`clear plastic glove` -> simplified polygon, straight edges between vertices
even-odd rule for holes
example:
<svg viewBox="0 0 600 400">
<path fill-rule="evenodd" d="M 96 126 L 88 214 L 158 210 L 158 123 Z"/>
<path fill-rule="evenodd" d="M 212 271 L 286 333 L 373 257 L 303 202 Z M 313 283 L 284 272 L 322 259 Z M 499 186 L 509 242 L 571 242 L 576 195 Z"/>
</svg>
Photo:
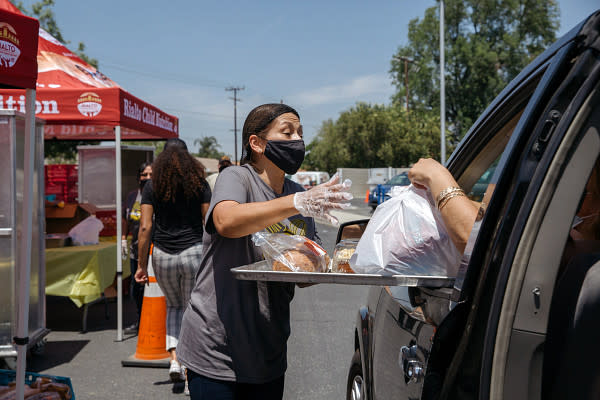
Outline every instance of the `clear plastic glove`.
<svg viewBox="0 0 600 400">
<path fill-rule="evenodd" d="M 122 239 L 121 242 L 121 251 L 122 259 L 124 260 L 127 258 L 128 254 L 128 243 L 127 239 Z"/>
<path fill-rule="evenodd" d="M 303 192 L 297 192 L 294 196 L 294 206 L 303 216 L 323 219 L 335 225 L 338 225 L 338 220 L 330 212 L 335 209 L 343 209 L 350 206 L 349 201 L 354 197 L 348 191 L 352 183 L 348 178 L 343 183 L 339 183 L 339 175 L 335 174 L 329 181 Z"/>
</svg>

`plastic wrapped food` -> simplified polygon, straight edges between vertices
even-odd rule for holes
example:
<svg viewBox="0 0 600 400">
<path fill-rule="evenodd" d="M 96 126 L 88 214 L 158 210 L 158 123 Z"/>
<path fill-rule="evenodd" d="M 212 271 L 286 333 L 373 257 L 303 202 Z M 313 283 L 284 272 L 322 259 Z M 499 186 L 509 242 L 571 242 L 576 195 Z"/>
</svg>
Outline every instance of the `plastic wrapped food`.
<svg viewBox="0 0 600 400">
<path fill-rule="evenodd" d="M 331 268 L 331 272 L 338 273 L 355 273 L 353 269 L 350 266 L 349 261 L 351 257 L 355 252 L 358 241 L 357 239 L 347 239 L 339 242 L 335 247 L 332 259 Z"/>
<path fill-rule="evenodd" d="M 252 235 L 252 239 L 255 245 L 261 249 L 264 258 L 272 263 L 273 270 L 278 271 L 296 272 L 300 271 L 307 272 L 327 272 L 330 259 L 325 250 L 317 243 L 303 236 L 297 235 L 277 234 L 262 232 L 258 232 Z"/>
</svg>

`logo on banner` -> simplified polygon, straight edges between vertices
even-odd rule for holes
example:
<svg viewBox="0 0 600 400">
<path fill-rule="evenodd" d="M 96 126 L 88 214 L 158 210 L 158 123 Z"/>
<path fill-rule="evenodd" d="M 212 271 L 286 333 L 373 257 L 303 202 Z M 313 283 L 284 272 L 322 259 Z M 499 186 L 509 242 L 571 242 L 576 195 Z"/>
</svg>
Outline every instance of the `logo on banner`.
<svg viewBox="0 0 600 400">
<path fill-rule="evenodd" d="M 21 53 L 21 51 L 19 47 L 20 43 L 15 30 L 12 26 L 4 22 L 0 22 L 0 65 L 9 68 L 13 67 L 17 61 Z"/>
<path fill-rule="evenodd" d="M 99 114 L 102 108 L 102 101 L 99 95 L 95 93 L 91 92 L 86 92 L 81 94 L 79 98 L 77 107 L 80 113 L 85 116 L 89 117 L 93 117 Z"/>
</svg>

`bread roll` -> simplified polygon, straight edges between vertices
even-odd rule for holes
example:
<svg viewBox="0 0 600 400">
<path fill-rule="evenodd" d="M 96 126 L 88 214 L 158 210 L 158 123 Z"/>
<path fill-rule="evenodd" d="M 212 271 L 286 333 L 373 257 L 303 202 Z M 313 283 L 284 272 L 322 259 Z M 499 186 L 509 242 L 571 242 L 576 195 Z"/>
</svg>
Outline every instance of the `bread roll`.
<svg viewBox="0 0 600 400">
<path fill-rule="evenodd" d="M 296 271 L 311 272 L 320 272 L 320 262 L 318 257 L 313 252 L 297 250 L 288 250 L 283 253 L 283 255 L 288 262 L 296 268 Z M 280 261 L 276 260 L 273 263 L 273 271 L 283 271 L 288 272 L 293 271 L 285 264 Z"/>
</svg>

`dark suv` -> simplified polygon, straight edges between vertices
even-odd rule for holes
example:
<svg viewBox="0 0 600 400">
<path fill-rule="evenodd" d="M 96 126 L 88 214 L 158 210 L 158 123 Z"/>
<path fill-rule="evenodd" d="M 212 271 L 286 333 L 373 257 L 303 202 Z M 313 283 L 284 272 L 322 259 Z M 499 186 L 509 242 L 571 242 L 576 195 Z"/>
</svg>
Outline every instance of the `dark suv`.
<svg viewBox="0 0 600 400">
<path fill-rule="evenodd" d="M 366 303 L 357 314 L 353 352 L 348 379 L 348 399 L 388 400 L 393 399 L 600 399 L 600 240 L 578 240 L 571 231 L 579 217 L 597 216 L 600 205 L 584 216 L 582 210 L 595 176 L 597 182 L 600 148 L 600 14 L 599 10 L 559 40 L 520 73 L 487 108 L 461 142 L 446 165 L 465 192 L 481 192 L 485 204 L 473 228 L 456 277 L 448 277 L 445 287 L 371 287 Z"/>
</svg>

